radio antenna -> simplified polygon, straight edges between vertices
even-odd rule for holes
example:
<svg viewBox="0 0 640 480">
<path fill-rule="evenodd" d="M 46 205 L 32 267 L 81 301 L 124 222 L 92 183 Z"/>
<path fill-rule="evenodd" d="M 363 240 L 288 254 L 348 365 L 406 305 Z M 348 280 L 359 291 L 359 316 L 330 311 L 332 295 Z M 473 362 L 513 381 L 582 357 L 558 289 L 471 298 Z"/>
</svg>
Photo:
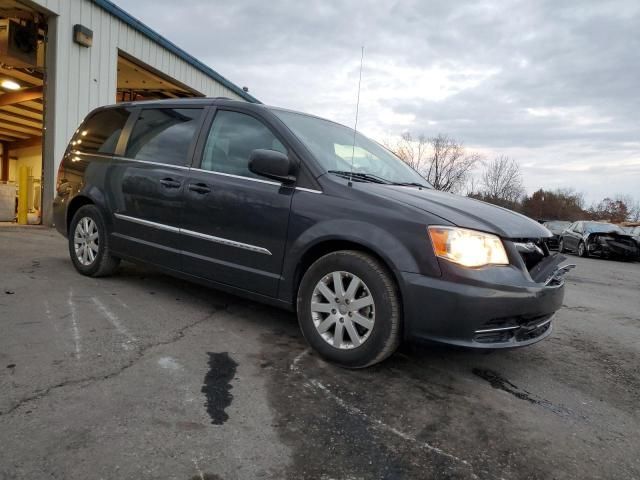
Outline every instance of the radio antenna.
<svg viewBox="0 0 640 480">
<path fill-rule="evenodd" d="M 352 148 L 351 167 L 348 186 L 352 186 L 352 180 L 354 163 L 355 149 L 358 119 L 360 94 L 361 88 L 362 73 L 364 52 L 364 45 L 361 48 L 361 57 L 359 77 L 357 96 L 356 108 L 355 123 L 354 127 Z"/>
</svg>

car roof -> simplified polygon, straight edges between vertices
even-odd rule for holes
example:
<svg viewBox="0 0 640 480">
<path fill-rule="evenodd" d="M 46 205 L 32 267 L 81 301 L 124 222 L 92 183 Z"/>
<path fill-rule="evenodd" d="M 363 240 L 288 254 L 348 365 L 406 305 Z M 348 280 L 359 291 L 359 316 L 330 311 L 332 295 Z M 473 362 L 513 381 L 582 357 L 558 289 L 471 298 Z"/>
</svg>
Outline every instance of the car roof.
<svg viewBox="0 0 640 480">
<path fill-rule="evenodd" d="M 256 105 L 240 100 L 236 100 L 226 97 L 191 97 L 187 98 L 163 99 L 125 102 L 108 105 L 102 108 L 132 107 L 153 106 L 159 106 L 180 105 L 189 106 L 194 105 L 201 106 L 218 104 L 222 103 L 227 104 L 250 105 Z"/>
<path fill-rule="evenodd" d="M 196 106 L 201 107 L 213 105 L 218 106 L 236 106 L 251 110 L 257 111 L 284 112 L 293 113 L 322 120 L 342 126 L 345 126 L 328 119 L 304 112 L 262 104 L 252 103 L 241 100 L 236 100 L 226 97 L 191 97 L 187 98 L 165 99 L 124 102 L 102 106 L 95 109 L 94 112 L 106 109 L 128 107 L 134 108 L 139 107 L 194 107 Z"/>
</svg>

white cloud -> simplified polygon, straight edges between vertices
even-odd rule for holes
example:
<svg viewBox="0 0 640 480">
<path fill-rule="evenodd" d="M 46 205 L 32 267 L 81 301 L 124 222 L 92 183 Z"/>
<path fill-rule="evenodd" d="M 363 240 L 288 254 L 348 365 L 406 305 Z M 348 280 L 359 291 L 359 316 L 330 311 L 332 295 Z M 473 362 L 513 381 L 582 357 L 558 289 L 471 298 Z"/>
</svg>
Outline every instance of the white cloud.
<svg viewBox="0 0 640 480">
<path fill-rule="evenodd" d="M 249 86 L 251 93 L 266 103 L 314 113 L 351 126 L 354 121 L 361 44 L 366 45 L 360 110 L 359 129 L 380 141 L 410 129 L 415 135 L 446 133 L 489 157 L 502 154 L 515 158 L 522 165 L 527 189 L 569 187 L 584 192 L 589 202 L 618 193 L 640 196 L 640 141 L 640 96 L 638 92 L 640 37 L 640 2 L 632 0 L 558 2 L 554 0 L 471 0 L 464 2 L 407 0 L 399 2 L 321 0 L 298 2 L 292 0 L 213 2 L 206 0 L 116 0 L 119 5 L 236 83 Z"/>
</svg>

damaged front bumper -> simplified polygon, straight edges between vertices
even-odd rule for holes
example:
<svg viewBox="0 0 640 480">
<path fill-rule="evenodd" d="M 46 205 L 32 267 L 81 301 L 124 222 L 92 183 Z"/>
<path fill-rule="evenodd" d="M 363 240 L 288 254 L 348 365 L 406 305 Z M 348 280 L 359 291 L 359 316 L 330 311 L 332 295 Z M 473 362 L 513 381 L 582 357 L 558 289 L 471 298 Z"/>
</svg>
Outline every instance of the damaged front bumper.
<svg viewBox="0 0 640 480">
<path fill-rule="evenodd" d="M 627 259 L 636 259 L 640 257 L 639 248 L 630 242 L 628 244 L 620 241 L 603 239 L 595 239 L 588 242 L 587 246 L 587 250 L 590 255 L 595 255 L 603 257 L 613 257 Z"/>
<path fill-rule="evenodd" d="M 402 273 L 406 329 L 408 337 L 476 348 L 505 348 L 529 345 L 543 339 L 551 333 L 553 315 L 562 305 L 564 294 L 564 277 L 575 265 L 561 265 L 566 259 L 562 254 L 547 257 L 526 274 L 517 266 L 465 269 L 449 263 L 441 265 L 444 274 L 439 279 L 412 273 Z"/>
</svg>

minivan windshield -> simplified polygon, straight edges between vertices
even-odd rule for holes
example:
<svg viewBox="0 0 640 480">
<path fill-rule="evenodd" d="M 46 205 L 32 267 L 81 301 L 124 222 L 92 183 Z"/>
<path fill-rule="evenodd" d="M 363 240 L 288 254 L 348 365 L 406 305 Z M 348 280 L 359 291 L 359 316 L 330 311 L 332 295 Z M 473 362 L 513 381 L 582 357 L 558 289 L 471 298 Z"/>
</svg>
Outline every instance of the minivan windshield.
<svg viewBox="0 0 640 480">
<path fill-rule="evenodd" d="M 350 176 L 353 157 L 353 180 L 389 184 L 422 186 L 428 188 L 432 188 L 426 180 L 399 158 L 385 148 L 361 134 L 356 132 L 354 148 L 354 130 L 336 123 L 316 117 L 299 113 L 277 109 L 272 109 L 273 113 L 280 118 L 293 133 L 311 152 L 325 170 L 330 173 L 345 177 Z"/>
</svg>

